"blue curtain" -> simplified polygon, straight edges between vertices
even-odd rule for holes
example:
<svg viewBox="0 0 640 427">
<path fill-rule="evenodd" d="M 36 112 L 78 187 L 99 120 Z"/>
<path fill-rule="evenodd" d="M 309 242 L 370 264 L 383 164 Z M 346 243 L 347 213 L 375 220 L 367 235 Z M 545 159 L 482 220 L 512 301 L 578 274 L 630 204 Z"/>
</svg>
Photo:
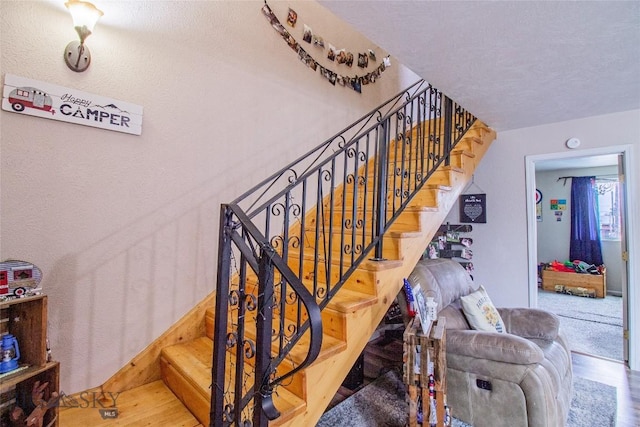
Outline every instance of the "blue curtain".
<svg viewBox="0 0 640 427">
<path fill-rule="evenodd" d="M 595 177 L 573 177 L 571 191 L 571 220 L 570 261 L 578 260 L 598 266 L 603 264 L 602 255 L 601 244 L 599 232 L 599 214 L 597 192 L 595 181 Z"/>
</svg>

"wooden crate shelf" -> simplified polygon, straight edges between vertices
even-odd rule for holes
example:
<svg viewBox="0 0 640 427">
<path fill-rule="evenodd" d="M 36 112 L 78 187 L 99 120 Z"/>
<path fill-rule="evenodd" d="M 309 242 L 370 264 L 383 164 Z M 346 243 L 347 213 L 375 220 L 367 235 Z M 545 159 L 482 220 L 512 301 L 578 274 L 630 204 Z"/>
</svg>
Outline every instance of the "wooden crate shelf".
<svg viewBox="0 0 640 427">
<path fill-rule="evenodd" d="M 441 317 L 431 324 L 427 334 L 423 333 L 419 320 L 415 318 L 411 320 L 404 332 L 404 381 L 408 388 L 409 412 L 409 427 L 429 426 L 430 408 L 429 382 L 430 364 L 432 364 L 434 383 L 433 387 L 435 396 L 436 406 L 437 427 L 445 426 L 445 416 L 450 417 L 450 413 L 446 407 L 446 344 L 445 318 Z"/>
<path fill-rule="evenodd" d="M 36 295 L 19 298 L 11 298 L 0 301 L 0 336 L 9 333 L 15 336 L 18 342 L 20 351 L 19 368 L 0 375 L 0 401 L 7 400 L 6 404 L 0 409 L 0 423 L 3 427 L 10 424 L 8 419 L 11 409 L 15 405 L 23 409 L 28 416 L 35 407 L 32 397 L 32 391 L 36 380 L 41 384 L 48 383 L 43 396 L 43 400 L 49 400 L 53 392 L 59 392 L 59 363 L 47 361 L 46 333 L 47 329 L 47 308 L 48 300 L 46 295 Z M 46 411 L 43 422 L 44 426 L 58 426 L 58 408 L 56 404 Z"/>
</svg>

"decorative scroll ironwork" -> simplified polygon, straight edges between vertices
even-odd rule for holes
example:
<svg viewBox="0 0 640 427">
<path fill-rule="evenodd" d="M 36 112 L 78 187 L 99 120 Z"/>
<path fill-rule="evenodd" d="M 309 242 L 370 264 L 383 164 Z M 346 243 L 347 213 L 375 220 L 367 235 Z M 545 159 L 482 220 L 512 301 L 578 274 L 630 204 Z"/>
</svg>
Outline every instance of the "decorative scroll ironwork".
<svg viewBox="0 0 640 427">
<path fill-rule="evenodd" d="M 289 382 L 295 373 L 312 363 L 319 353 L 322 337 L 321 312 L 357 267 L 366 259 L 382 259 L 384 255 L 382 236 L 435 170 L 449 159 L 449 154 L 476 118 L 425 81 L 420 81 L 315 148 L 221 209 L 215 329 L 214 342 L 227 344 L 214 346 L 212 374 L 211 426 L 265 426 L 279 414 L 271 399 L 276 388 Z M 294 360 L 290 351 L 308 334 L 308 351 L 303 360 Z"/>
</svg>

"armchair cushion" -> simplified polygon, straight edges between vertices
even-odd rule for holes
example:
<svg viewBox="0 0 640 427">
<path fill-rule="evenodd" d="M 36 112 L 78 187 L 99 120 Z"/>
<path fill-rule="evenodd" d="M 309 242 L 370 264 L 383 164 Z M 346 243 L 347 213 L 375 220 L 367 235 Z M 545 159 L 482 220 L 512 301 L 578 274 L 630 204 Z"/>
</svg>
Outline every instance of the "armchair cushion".
<svg viewBox="0 0 640 427">
<path fill-rule="evenodd" d="M 554 314 L 543 310 L 531 308 L 500 308 L 499 311 L 504 322 L 507 332 L 529 339 L 540 339 L 552 341 L 558 337 L 560 322 L 558 317 Z"/>
<path fill-rule="evenodd" d="M 492 332 L 484 332 L 472 330 L 447 330 L 447 354 L 453 354 L 500 362 L 504 362 L 516 364 L 530 364 L 539 363 L 544 360 L 544 354 L 538 345 L 524 338 L 515 335 Z"/>
</svg>

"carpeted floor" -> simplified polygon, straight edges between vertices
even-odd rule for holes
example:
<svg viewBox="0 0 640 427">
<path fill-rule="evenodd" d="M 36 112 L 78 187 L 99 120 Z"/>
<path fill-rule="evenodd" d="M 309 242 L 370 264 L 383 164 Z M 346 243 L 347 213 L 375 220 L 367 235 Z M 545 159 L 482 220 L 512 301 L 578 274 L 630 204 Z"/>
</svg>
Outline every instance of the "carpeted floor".
<svg viewBox="0 0 640 427">
<path fill-rule="evenodd" d="M 623 360 L 622 298 L 609 295 L 605 298 L 589 298 L 552 292 L 538 291 L 538 307 L 553 312 L 560 317 L 561 327 L 565 332 L 569 340 L 570 346 L 573 351 L 604 357 L 616 360 Z"/>
<path fill-rule="evenodd" d="M 320 419 L 316 427 L 404 427 L 408 419 L 408 406 L 405 400 L 406 389 L 400 373 L 396 370 L 391 370 L 378 378 L 373 382 L 325 413 Z M 576 377 L 574 381 L 574 392 L 567 427 L 615 427 L 616 413 L 616 388 L 607 385 Z M 454 418 L 452 426 L 457 427 L 472 427 Z"/>
</svg>

